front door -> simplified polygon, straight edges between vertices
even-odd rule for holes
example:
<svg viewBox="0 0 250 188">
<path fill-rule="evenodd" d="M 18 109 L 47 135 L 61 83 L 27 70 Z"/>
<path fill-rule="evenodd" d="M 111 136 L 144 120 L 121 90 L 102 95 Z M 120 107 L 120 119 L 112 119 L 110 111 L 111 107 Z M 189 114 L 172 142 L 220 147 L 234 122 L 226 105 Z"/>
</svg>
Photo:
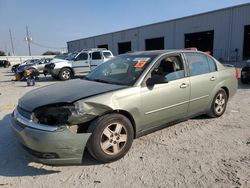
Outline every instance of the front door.
<svg viewBox="0 0 250 188">
<path fill-rule="evenodd" d="M 92 70 L 105 61 L 104 60 L 104 59 L 101 52 L 97 51 L 95 52 L 93 52 L 91 56 L 91 60 L 90 64 L 91 66 L 91 70 Z"/>
<path fill-rule="evenodd" d="M 158 62 L 149 75 L 151 78 L 156 75 L 159 77 L 164 76 L 165 80 L 169 82 L 166 83 L 156 84 L 152 87 L 145 86 L 141 88 L 141 92 L 142 102 L 144 117 L 142 121 L 142 127 L 139 127 L 139 129 L 148 129 L 159 126 L 164 124 L 184 117 L 187 113 L 189 101 L 190 93 L 190 84 L 189 79 L 186 75 L 185 67 L 181 55 L 177 54 L 178 55 L 169 55 L 162 58 Z"/>
<path fill-rule="evenodd" d="M 77 74 L 85 72 L 89 72 L 90 70 L 89 57 L 88 53 L 84 52 L 83 52 L 79 54 L 75 59 L 72 64 L 72 66 L 74 70 L 75 73 Z"/>
</svg>

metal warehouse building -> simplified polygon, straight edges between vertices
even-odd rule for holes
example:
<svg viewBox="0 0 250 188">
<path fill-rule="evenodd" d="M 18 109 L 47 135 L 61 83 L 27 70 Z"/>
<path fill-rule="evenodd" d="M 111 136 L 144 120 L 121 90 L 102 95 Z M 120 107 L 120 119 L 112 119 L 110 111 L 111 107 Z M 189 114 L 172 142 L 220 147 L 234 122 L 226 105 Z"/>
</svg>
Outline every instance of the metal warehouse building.
<svg viewBox="0 0 250 188">
<path fill-rule="evenodd" d="M 86 38 L 71 41 L 67 42 L 68 51 L 71 52 L 87 48 L 95 48 L 97 47 L 110 49 L 115 55 L 125 53 L 128 51 L 155 50 L 162 49 L 177 49 L 189 47 L 196 47 L 202 51 L 211 51 L 215 57 L 224 61 L 229 61 L 242 60 L 250 58 L 250 3 L 232 7 L 209 12 L 172 20 L 162 22 L 143 26 L 120 31 Z"/>
</svg>

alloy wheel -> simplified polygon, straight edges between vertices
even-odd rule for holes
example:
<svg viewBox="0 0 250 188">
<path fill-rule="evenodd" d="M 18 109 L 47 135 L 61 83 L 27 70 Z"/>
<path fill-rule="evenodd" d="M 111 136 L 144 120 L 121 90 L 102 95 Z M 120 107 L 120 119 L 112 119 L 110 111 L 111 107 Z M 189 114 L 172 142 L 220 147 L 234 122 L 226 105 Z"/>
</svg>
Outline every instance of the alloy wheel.
<svg viewBox="0 0 250 188">
<path fill-rule="evenodd" d="M 126 144 L 128 138 L 127 137 L 127 130 L 124 125 L 123 125 L 119 123 L 112 123 L 105 128 L 101 136 L 101 142 L 100 140 L 101 148 L 106 154 L 113 155 L 115 155 L 119 153 L 124 147 Z"/>
<path fill-rule="evenodd" d="M 225 96 L 221 93 L 219 93 L 216 98 L 215 103 L 215 110 L 217 114 L 219 114 L 223 113 L 225 107 L 226 101 Z"/>
<path fill-rule="evenodd" d="M 65 80 L 70 78 L 70 72 L 66 70 L 65 70 L 62 72 L 62 76 Z"/>
</svg>

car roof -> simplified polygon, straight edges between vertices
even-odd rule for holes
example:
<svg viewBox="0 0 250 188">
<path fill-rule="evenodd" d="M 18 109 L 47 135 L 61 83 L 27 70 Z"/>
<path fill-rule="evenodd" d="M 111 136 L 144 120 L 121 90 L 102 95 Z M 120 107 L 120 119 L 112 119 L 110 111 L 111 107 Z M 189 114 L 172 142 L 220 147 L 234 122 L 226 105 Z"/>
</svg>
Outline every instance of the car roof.
<svg viewBox="0 0 250 188">
<path fill-rule="evenodd" d="M 170 49 L 168 50 L 159 50 L 143 51 L 139 51 L 129 52 L 125 54 L 138 55 L 151 55 L 156 56 L 161 55 L 167 53 L 177 53 L 188 52 L 201 53 L 205 53 L 200 51 L 194 50 L 187 50 L 183 49 L 185 50 L 179 49 Z"/>
<path fill-rule="evenodd" d="M 102 51 L 106 51 L 110 52 L 111 51 L 105 48 L 90 48 L 88 49 L 83 49 L 79 51 L 77 51 L 77 53 L 84 52 L 93 52 L 97 51 L 98 52 Z"/>
</svg>

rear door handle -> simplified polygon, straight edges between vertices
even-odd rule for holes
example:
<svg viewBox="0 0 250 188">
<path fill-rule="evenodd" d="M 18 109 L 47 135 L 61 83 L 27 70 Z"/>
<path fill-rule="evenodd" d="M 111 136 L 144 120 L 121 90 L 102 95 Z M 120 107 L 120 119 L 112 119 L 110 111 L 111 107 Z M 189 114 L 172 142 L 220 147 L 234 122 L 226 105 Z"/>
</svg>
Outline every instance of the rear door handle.
<svg viewBox="0 0 250 188">
<path fill-rule="evenodd" d="M 183 82 L 180 86 L 180 88 L 184 88 L 188 87 L 188 84 L 184 83 Z"/>
<path fill-rule="evenodd" d="M 210 78 L 210 81 L 215 81 L 216 80 L 216 76 L 215 78 L 214 76 Z"/>
</svg>

